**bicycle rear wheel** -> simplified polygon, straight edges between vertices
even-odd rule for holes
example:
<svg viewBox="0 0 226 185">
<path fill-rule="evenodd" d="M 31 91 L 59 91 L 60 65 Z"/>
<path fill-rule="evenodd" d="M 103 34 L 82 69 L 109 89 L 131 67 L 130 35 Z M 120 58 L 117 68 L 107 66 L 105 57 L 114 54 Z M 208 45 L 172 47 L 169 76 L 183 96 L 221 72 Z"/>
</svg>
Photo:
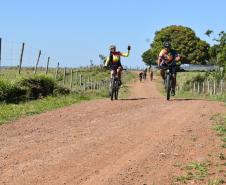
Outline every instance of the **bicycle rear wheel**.
<svg viewBox="0 0 226 185">
<path fill-rule="evenodd" d="M 111 80 L 111 87 L 110 98 L 112 102 L 114 98 L 114 92 L 115 86 L 114 88 L 115 84 L 114 81 L 115 83 L 115 79 L 114 76 Z"/>
<path fill-rule="evenodd" d="M 119 86 L 118 82 L 119 84 L 119 82 L 117 81 L 119 80 L 115 81 L 115 87 L 114 94 L 115 100 L 118 100 Z"/>
<path fill-rule="evenodd" d="M 167 100 L 170 100 L 171 86 L 171 82 L 172 84 L 171 80 L 171 76 L 168 74 L 167 73 L 166 80 L 166 88 Z"/>
</svg>

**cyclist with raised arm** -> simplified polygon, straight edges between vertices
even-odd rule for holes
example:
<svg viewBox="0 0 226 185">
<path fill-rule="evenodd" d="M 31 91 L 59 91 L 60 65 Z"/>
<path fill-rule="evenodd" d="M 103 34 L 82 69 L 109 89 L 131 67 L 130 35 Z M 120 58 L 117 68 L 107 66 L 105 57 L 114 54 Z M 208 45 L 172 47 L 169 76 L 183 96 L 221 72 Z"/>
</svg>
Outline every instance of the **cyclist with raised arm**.
<svg viewBox="0 0 226 185">
<path fill-rule="evenodd" d="M 160 68 L 160 73 L 162 77 L 163 80 L 165 80 L 165 71 L 164 66 L 170 65 L 175 66 L 174 69 L 172 83 L 172 88 L 171 95 L 174 96 L 175 96 L 176 78 L 176 63 L 180 61 L 181 59 L 180 55 L 174 50 L 171 47 L 171 43 L 167 41 L 166 40 L 163 44 L 164 48 L 161 51 L 158 58 L 157 63 Z"/>
<path fill-rule="evenodd" d="M 121 56 L 126 57 L 128 57 L 130 53 L 131 46 L 128 46 L 128 51 L 129 52 L 125 53 L 118 51 L 116 51 L 116 46 L 114 45 L 112 45 L 108 48 L 110 49 L 110 53 L 109 58 L 108 56 L 104 65 L 105 67 L 109 66 L 111 71 L 111 78 L 116 74 L 118 76 L 119 80 L 119 85 L 121 85 L 122 84 L 121 79 L 121 73 L 123 69 L 122 65 L 121 64 Z"/>
</svg>

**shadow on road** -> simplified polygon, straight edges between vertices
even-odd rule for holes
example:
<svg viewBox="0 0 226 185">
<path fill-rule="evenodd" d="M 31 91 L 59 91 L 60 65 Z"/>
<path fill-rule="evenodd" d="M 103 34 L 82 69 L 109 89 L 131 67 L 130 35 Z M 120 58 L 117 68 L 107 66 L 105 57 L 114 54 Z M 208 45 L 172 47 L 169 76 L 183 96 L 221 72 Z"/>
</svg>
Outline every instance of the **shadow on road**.
<svg viewBox="0 0 226 185">
<path fill-rule="evenodd" d="M 134 101 L 141 100 L 145 100 L 149 98 L 129 98 L 127 99 L 120 99 L 120 101 L 130 101 L 130 100 Z"/>
<path fill-rule="evenodd" d="M 178 99 L 171 99 L 171 101 L 196 101 L 205 100 L 203 99 L 197 99 L 193 98 L 195 99 L 189 98 L 182 98 Z"/>
</svg>

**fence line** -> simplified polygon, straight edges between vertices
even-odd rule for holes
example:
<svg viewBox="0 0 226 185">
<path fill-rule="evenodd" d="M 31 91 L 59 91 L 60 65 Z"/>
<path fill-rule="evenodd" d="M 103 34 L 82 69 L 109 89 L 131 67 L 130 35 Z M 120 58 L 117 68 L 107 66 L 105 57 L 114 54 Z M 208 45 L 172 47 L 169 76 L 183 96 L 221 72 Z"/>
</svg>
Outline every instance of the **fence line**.
<svg viewBox="0 0 226 185">
<path fill-rule="evenodd" d="M 21 43 L 10 42 L 0 38 L 0 75 L 4 75 L 7 77 L 8 74 L 4 73 L 3 69 L 7 71 L 7 70 L 12 69 L 10 76 L 12 79 L 18 75 L 22 75 L 22 73 L 28 74 L 28 71 L 31 70 L 31 74 L 43 73 L 47 75 L 51 74 L 57 82 L 62 83 L 61 85 L 65 86 L 73 91 L 77 90 L 82 91 L 92 90 L 93 91 L 98 90 L 102 90 L 108 88 L 109 80 L 101 80 L 93 79 L 89 76 L 86 76 L 79 72 L 79 71 L 84 69 L 95 70 L 100 67 L 97 66 L 87 67 L 86 68 L 82 67 L 76 69 L 69 68 L 71 69 L 65 67 L 61 68 L 59 62 L 48 56 L 39 49 L 34 49 L 29 46 L 25 42 Z M 15 70 L 18 70 L 17 74 L 16 75 Z"/>
<path fill-rule="evenodd" d="M 189 91 L 194 94 L 208 95 L 212 96 L 221 95 L 225 93 L 226 93 L 226 81 L 223 79 L 216 81 L 218 80 L 211 80 L 207 79 L 203 81 L 198 81 L 192 82 L 188 84 L 180 82 L 177 85 L 177 90 L 182 91 Z"/>
</svg>

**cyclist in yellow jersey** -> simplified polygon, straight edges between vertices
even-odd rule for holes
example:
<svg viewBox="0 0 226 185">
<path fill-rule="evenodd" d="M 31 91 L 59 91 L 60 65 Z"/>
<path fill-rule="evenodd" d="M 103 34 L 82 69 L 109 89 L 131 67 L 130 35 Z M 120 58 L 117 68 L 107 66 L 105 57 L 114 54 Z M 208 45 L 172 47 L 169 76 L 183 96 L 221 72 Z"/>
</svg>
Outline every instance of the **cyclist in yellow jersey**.
<svg viewBox="0 0 226 185">
<path fill-rule="evenodd" d="M 128 52 L 126 53 L 121 52 L 117 51 L 116 50 L 116 46 L 114 45 L 112 45 L 109 47 L 110 51 L 110 55 L 107 59 L 104 66 L 106 67 L 109 66 L 111 70 L 111 77 L 112 79 L 113 75 L 117 73 L 117 75 L 119 78 L 119 85 L 121 85 L 121 73 L 123 69 L 122 65 L 121 64 L 121 56 L 126 57 L 128 57 L 129 56 L 131 47 L 129 45 L 128 48 Z"/>
<path fill-rule="evenodd" d="M 180 61 L 181 60 L 181 56 L 174 50 L 171 47 L 171 43 L 167 41 L 166 41 L 163 43 L 164 49 L 162 49 L 159 55 L 158 61 L 157 62 L 158 66 L 163 67 L 169 64 L 176 66 L 176 63 Z M 174 68 L 172 83 L 172 90 L 171 95 L 173 96 L 175 95 L 176 79 L 176 68 Z M 163 79 L 164 81 L 165 79 L 165 71 L 164 69 L 160 69 L 160 73 Z"/>
</svg>

